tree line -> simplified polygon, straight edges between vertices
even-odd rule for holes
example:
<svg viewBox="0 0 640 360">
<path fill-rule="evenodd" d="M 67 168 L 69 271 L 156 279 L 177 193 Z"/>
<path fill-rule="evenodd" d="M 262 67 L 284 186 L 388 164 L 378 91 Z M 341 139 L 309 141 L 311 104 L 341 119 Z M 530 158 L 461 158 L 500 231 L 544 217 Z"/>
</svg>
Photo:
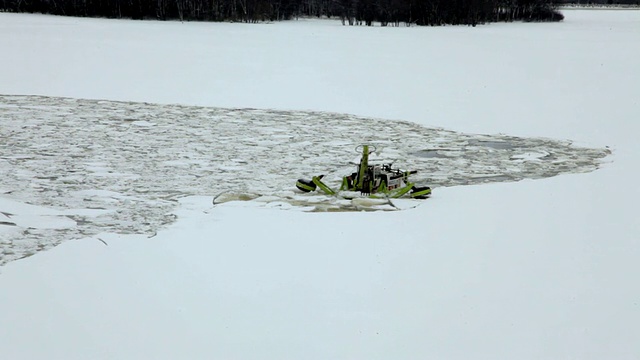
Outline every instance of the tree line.
<svg viewBox="0 0 640 360">
<path fill-rule="evenodd" d="M 491 22 L 508 21 L 559 21 L 563 19 L 563 15 L 557 11 L 557 1 L 551 0 L 0 0 L 0 10 L 12 12 L 28 12 L 70 16 L 192 21 L 223 21 L 256 22 L 286 20 L 298 17 L 328 17 L 341 19 L 344 25 L 368 25 L 379 24 L 383 26 L 418 25 L 476 25 Z"/>
</svg>

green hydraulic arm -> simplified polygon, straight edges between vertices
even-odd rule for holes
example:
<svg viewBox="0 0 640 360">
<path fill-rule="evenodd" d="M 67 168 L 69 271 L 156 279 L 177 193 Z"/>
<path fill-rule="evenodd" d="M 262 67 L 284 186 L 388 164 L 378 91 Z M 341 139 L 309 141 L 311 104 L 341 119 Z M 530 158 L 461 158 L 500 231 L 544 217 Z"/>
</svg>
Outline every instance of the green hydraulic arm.
<svg viewBox="0 0 640 360">
<path fill-rule="evenodd" d="M 368 166 L 368 161 L 369 149 L 368 145 L 363 145 L 363 151 L 359 169 L 358 176 L 358 181 L 356 185 L 356 189 L 360 190 L 363 189 L 364 183 L 364 179 Z"/>
</svg>

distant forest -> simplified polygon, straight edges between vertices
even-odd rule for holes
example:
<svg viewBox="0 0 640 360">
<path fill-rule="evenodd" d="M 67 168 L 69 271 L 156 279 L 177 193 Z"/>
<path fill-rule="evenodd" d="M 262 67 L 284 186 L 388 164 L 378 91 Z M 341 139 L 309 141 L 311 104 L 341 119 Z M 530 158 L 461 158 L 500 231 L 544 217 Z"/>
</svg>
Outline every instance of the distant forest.
<svg viewBox="0 0 640 360">
<path fill-rule="evenodd" d="M 375 23 L 384 26 L 399 26 L 403 24 L 427 25 L 432 26 L 451 24 L 456 25 L 475 25 L 489 22 L 532 21 L 562 21 L 563 15 L 556 10 L 558 1 L 550 0 L 0 0 L 0 11 L 39 13 L 72 16 L 193 21 L 223 21 L 256 22 L 286 20 L 298 17 L 329 17 L 342 19 L 343 24 L 354 25 L 371 25 Z"/>
</svg>

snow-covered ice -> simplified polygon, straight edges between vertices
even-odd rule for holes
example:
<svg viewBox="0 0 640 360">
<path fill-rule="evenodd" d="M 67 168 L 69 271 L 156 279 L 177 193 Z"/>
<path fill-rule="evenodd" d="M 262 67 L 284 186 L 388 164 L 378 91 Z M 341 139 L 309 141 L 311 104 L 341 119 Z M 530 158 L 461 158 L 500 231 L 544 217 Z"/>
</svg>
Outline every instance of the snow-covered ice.
<svg viewBox="0 0 640 360">
<path fill-rule="evenodd" d="M 31 255 L 37 250 L 48 249 L 66 240 L 88 237 L 104 232 L 151 235 L 176 219 L 171 213 L 177 205 L 177 200 L 188 195 L 261 194 L 259 201 L 280 206 L 296 205 L 305 210 L 325 209 L 314 198 L 295 194 L 295 179 L 323 174 L 328 184 L 340 184 L 341 177 L 354 171 L 357 162 L 351 161 L 357 143 L 372 144 L 371 162 L 392 163 L 405 169 L 419 169 L 419 173 L 411 179 L 417 183 L 436 187 L 541 178 L 565 173 L 593 171 L 610 150 L 571 146 L 568 141 L 495 135 L 475 135 L 425 127 L 408 122 L 366 118 L 334 113 L 237 109 L 100 101 L 32 96 L 0 96 L 0 119 L 4 124 L 0 134 L 6 140 L 0 146 L 0 168 L 6 175 L 0 179 L 0 186 L 9 189 L 3 196 L 26 201 L 31 204 L 59 209 L 87 209 L 105 211 L 99 216 L 68 216 L 73 224 L 59 227 L 31 226 L 0 236 L 0 263 Z M 321 197 L 334 208 L 360 210 L 366 205 L 361 202 L 342 205 L 333 199 Z"/>
<path fill-rule="evenodd" d="M 565 11 L 566 21 L 556 24 L 494 24 L 480 27 L 406 28 L 343 28 L 338 22 L 309 20 L 261 25 L 119 21 L 0 13 L 0 106 L 1 126 L 0 235 L 5 262 L 35 251 L 35 255 L 0 266 L 0 356 L 13 359 L 160 358 L 396 359 L 400 358 L 483 359 L 637 359 L 640 355 L 640 290 L 635 281 L 640 272 L 639 157 L 640 73 L 637 67 L 640 11 Z M 420 180 L 435 186 L 433 197 L 420 205 L 398 203 L 405 211 L 310 213 L 281 199 L 297 178 L 334 170 L 336 176 L 352 170 L 355 145 L 367 141 L 379 143 L 378 157 L 419 171 Z M 211 200 L 220 190 L 264 193 L 263 199 L 212 206 Z"/>
</svg>

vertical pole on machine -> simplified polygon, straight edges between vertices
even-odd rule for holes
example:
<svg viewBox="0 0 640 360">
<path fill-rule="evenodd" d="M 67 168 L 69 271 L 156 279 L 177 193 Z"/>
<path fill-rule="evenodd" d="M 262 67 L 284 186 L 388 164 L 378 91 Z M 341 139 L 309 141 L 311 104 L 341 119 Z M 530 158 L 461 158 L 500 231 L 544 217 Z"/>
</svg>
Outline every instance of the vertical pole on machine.
<svg viewBox="0 0 640 360">
<path fill-rule="evenodd" d="M 365 173 L 368 167 L 368 157 L 369 153 L 368 149 L 368 145 L 363 145 L 363 151 L 358 174 L 358 181 L 356 187 L 356 189 L 360 190 L 363 189 Z"/>
</svg>

